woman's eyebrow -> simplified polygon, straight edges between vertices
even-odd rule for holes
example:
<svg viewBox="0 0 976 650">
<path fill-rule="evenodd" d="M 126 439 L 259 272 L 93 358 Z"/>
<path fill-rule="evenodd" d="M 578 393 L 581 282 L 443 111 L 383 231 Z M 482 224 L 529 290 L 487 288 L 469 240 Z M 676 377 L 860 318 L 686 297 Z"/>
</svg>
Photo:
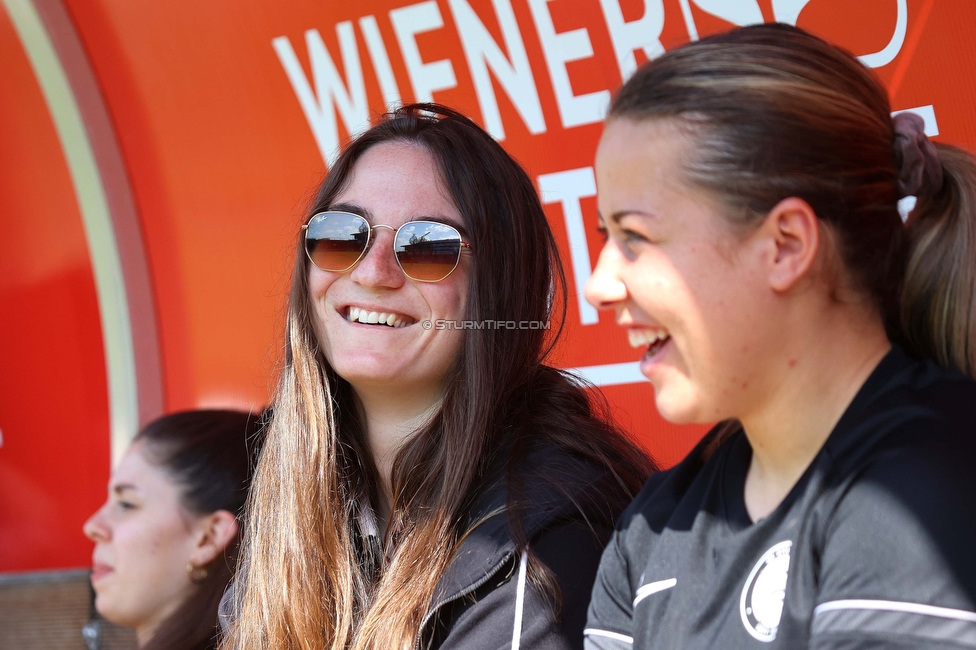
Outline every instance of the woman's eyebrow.
<svg viewBox="0 0 976 650">
<path fill-rule="evenodd" d="M 463 224 L 458 222 L 457 220 L 437 215 L 421 215 L 411 218 L 411 221 L 431 221 L 454 227 L 467 239 L 469 233 Z M 340 203 L 330 206 L 329 211 L 337 211 L 350 212 L 365 217 L 370 224 L 373 224 L 374 220 L 373 214 L 367 209 L 357 204 L 351 203 Z"/>
<path fill-rule="evenodd" d="M 616 211 L 610 215 L 610 220 L 617 224 L 623 217 L 634 215 L 635 216 L 652 218 L 656 218 L 659 216 L 653 212 L 649 212 L 633 209 L 626 209 L 624 210 Z"/>
<path fill-rule="evenodd" d="M 113 491 L 115 494 L 120 495 L 126 491 L 131 491 L 138 492 L 138 488 L 134 484 L 124 483 L 113 485 Z"/>
<path fill-rule="evenodd" d="M 330 206 L 329 211 L 348 212 L 359 215 L 365 218 L 372 223 L 373 215 L 369 210 L 356 204 L 350 203 L 339 203 Z"/>
</svg>

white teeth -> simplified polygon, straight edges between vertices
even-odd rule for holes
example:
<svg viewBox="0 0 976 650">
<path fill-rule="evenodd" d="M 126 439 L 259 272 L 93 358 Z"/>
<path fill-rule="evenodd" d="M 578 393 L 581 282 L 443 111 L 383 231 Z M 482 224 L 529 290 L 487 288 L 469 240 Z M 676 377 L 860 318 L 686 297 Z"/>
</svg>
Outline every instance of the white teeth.
<svg viewBox="0 0 976 650">
<path fill-rule="evenodd" d="M 656 342 L 668 338 L 669 334 L 664 330 L 642 330 L 628 329 L 628 336 L 630 345 L 635 348 L 651 345 Z"/>
<path fill-rule="evenodd" d="M 402 318 L 395 313 L 369 311 L 358 307 L 349 306 L 346 318 L 351 322 L 357 322 L 367 324 L 376 324 L 383 325 L 394 328 L 399 328 L 404 327 L 410 324 L 406 318 Z"/>
</svg>

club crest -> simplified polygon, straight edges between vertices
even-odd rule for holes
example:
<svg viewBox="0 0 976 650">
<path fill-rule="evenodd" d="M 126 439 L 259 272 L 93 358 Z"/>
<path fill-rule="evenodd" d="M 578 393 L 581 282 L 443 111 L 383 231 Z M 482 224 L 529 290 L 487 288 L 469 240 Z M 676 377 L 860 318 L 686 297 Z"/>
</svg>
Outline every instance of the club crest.
<svg viewBox="0 0 976 650">
<path fill-rule="evenodd" d="M 743 588 L 740 600 L 740 616 L 747 632 L 756 639 L 763 642 L 772 642 L 776 637 L 783 611 L 786 586 L 790 564 L 790 553 L 793 541 L 784 541 L 775 545 L 765 552 L 752 570 Z"/>
</svg>

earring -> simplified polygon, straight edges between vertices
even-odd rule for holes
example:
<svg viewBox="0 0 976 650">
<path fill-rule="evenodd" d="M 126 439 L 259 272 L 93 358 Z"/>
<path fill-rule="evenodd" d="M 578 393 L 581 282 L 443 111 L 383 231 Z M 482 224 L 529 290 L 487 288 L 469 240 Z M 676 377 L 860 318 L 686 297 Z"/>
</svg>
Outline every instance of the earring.
<svg viewBox="0 0 976 650">
<path fill-rule="evenodd" d="M 204 581 L 208 576 L 208 570 L 204 567 L 195 567 L 192 563 L 188 563 L 186 567 L 188 575 L 193 582 L 198 583 Z"/>
</svg>

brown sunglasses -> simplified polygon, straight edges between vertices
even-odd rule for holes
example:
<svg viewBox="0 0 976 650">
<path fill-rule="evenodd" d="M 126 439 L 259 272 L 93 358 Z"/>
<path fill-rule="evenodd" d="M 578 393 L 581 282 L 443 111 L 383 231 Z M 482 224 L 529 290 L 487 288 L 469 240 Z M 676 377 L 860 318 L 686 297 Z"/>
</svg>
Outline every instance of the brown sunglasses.
<svg viewBox="0 0 976 650">
<path fill-rule="evenodd" d="M 459 230 L 447 224 L 423 220 L 406 222 L 398 228 L 381 224 L 373 226 L 361 215 L 342 211 L 327 211 L 315 214 L 303 227 L 305 234 L 305 250 L 311 262 L 321 270 L 333 272 L 344 272 L 353 268 L 363 257 L 370 247 L 372 231 L 377 228 L 385 228 L 394 231 L 394 253 L 398 263 L 405 276 L 418 282 L 437 282 L 445 279 L 457 268 L 462 250 L 472 251 L 471 245 L 463 240 Z"/>
</svg>

